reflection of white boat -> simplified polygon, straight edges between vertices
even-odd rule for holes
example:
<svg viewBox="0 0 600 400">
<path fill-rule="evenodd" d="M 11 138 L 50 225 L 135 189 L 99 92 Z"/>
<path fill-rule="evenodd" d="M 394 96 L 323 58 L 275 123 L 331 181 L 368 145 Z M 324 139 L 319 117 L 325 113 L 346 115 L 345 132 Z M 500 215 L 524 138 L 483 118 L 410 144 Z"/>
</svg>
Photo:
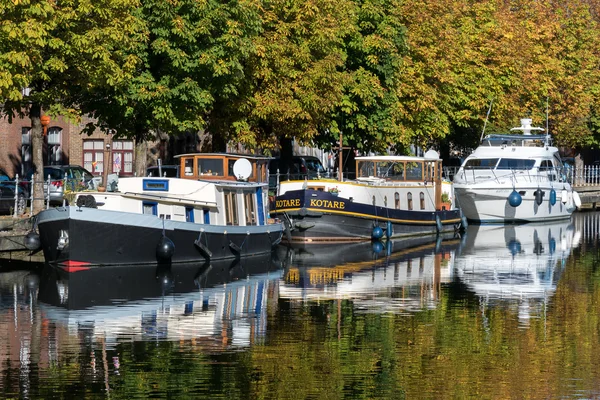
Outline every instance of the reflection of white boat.
<svg viewBox="0 0 600 400">
<path fill-rule="evenodd" d="M 268 291 L 282 275 L 282 270 L 272 266 L 271 255 L 263 257 L 250 257 L 239 262 L 175 265 L 168 268 L 146 265 L 108 267 L 69 273 L 60 268 L 47 266 L 40 282 L 39 303 L 43 315 L 57 324 L 67 326 L 69 330 L 84 331 L 96 338 L 101 337 L 110 343 L 125 340 L 165 340 L 200 339 L 212 348 L 247 346 L 266 332 L 266 304 Z"/>
<path fill-rule="evenodd" d="M 473 225 L 469 227 L 461 255 L 455 259 L 456 276 L 471 290 L 486 301 L 493 302 L 499 300 L 518 300 L 523 305 L 535 301 L 546 301 L 555 291 L 557 282 L 563 267 L 572 249 L 579 245 L 580 235 L 575 231 L 571 220 L 542 224 L 536 223 L 517 225 Z"/>
<path fill-rule="evenodd" d="M 474 152 L 468 156 L 454 177 L 454 188 L 458 203 L 464 214 L 470 220 L 485 222 L 525 222 L 567 219 L 575 209 L 581 205 L 580 198 L 563 175 L 563 165 L 557 148 L 552 146 L 549 134 L 532 135 L 531 132 L 544 129 L 531 126 L 531 119 L 521 119 L 522 126 L 512 130 L 521 130 L 523 134 L 487 135 Z"/>
<path fill-rule="evenodd" d="M 440 283 L 450 281 L 453 269 L 454 253 L 460 242 L 459 238 L 440 242 L 431 241 L 411 247 L 381 252 L 370 243 L 352 244 L 340 246 L 341 250 L 338 254 L 342 253 L 346 256 L 335 263 L 331 249 L 331 245 L 313 246 L 309 249 L 288 250 L 284 283 L 279 286 L 279 297 L 304 301 L 316 300 L 351 299 L 358 309 L 364 312 L 394 310 L 415 310 L 435 306 Z"/>
</svg>

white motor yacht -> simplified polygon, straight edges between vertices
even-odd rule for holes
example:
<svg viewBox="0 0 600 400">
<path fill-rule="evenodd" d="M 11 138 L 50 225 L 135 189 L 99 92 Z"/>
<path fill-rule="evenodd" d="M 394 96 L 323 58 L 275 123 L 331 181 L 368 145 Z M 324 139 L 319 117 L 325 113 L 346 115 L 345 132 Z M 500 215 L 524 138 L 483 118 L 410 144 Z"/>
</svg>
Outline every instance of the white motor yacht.
<svg viewBox="0 0 600 400">
<path fill-rule="evenodd" d="M 545 129 L 531 126 L 532 119 L 521 119 L 521 126 L 510 130 L 522 132 L 518 134 L 493 134 L 485 136 L 474 152 L 467 157 L 454 177 L 454 189 L 458 204 L 467 219 L 471 221 L 486 223 L 528 222 L 557 220 L 569 218 L 574 210 L 581 205 L 580 197 L 567 180 L 563 173 L 563 165 L 558 148 L 552 145 L 549 133 L 533 134 Z"/>
</svg>

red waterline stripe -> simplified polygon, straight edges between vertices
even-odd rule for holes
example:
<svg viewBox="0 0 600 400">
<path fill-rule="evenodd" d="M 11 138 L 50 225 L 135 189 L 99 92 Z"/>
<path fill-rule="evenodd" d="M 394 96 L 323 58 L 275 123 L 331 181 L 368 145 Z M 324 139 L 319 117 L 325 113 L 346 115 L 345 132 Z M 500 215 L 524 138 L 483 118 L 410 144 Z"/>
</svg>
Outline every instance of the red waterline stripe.
<svg viewBox="0 0 600 400">
<path fill-rule="evenodd" d="M 88 262 L 77 261 L 71 260 L 67 261 L 59 264 L 66 272 L 76 272 L 90 269 L 90 267 L 86 267 L 91 264 Z"/>
</svg>

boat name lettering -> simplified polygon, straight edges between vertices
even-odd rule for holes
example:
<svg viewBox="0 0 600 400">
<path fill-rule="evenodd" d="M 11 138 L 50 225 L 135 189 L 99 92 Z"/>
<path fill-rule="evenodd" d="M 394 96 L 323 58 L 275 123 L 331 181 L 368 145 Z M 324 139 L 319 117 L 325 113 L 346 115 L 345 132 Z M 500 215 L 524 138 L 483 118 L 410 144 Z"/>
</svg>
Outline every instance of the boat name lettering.
<svg viewBox="0 0 600 400">
<path fill-rule="evenodd" d="M 340 201 L 323 200 L 319 199 L 311 199 L 310 204 L 311 207 L 320 207 L 338 209 L 344 209 L 345 207 L 345 203 Z"/>
<path fill-rule="evenodd" d="M 289 207 L 300 207 L 300 199 L 283 199 L 281 200 L 277 200 L 276 203 L 276 208 Z"/>
</svg>

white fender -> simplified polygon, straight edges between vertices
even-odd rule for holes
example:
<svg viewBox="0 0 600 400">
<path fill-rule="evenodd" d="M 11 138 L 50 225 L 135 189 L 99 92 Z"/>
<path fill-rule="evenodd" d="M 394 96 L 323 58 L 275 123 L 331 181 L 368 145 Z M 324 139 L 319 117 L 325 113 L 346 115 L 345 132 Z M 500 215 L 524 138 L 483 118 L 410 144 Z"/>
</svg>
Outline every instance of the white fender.
<svg viewBox="0 0 600 400">
<path fill-rule="evenodd" d="M 563 204 L 567 203 L 567 200 L 568 194 L 566 189 L 563 189 L 561 192 L 561 201 Z"/>
<path fill-rule="evenodd" d="M 574 191 L 572 193 L 574 203 L 577 208 L 580 208 L 582 203 L 581 202 L 580 196 L 579 196 L 578 192 Z"/>
</svg>

